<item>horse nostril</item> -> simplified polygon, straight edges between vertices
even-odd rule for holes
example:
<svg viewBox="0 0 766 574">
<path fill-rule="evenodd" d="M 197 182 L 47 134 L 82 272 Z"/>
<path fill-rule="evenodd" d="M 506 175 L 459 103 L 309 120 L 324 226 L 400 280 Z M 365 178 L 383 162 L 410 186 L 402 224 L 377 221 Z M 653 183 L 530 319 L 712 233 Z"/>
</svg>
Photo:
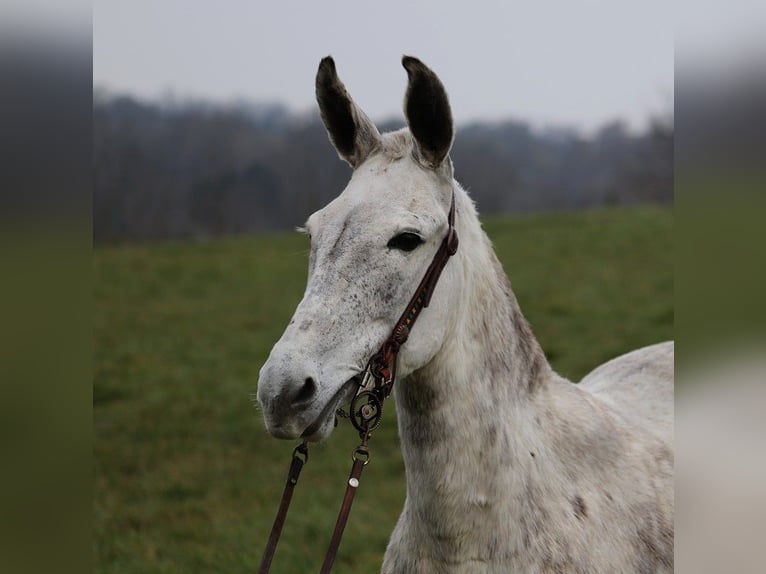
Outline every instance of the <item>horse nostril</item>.
<svg viewBox="0 0 766 574">
<path fill-rule="evenodd" d="M 306 402 L 312 399 L 315 394 L 317 389 L 315 381 L 312 377 L 307 377 L 304 382 L 304 384 L 298 392 L 293 399 L 293 404 L 301 403 Z"/>
</svg>

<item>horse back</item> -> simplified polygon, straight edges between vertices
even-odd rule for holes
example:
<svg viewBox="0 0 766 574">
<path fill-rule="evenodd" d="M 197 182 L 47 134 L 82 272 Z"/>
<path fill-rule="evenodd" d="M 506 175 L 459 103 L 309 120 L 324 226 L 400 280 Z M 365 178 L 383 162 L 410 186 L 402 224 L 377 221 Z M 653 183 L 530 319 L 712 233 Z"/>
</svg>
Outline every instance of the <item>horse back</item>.
<svg viewBox="0 0 766 574">
<path fill-rule="evenodd" d="M 674 351 L 673 340 L 638 349 L 613 359 L 597 368 L 582 379 L 580 386 L 610 405 L 625 422 L 637 429 L 650 432 L 665 442 L 672 444 L 673 435 Z"/>
</svg>

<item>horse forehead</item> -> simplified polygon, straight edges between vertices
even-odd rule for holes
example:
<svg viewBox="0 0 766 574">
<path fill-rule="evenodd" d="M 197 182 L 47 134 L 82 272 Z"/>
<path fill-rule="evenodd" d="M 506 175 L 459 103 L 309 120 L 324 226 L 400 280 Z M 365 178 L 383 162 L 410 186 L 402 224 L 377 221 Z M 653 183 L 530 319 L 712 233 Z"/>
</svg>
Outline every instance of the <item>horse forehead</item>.
<svg viewBox="0 0 766 574">
<path fill-rule="evenodd" d="M 435 194 L 438 189 L 439 182 L 433 171 L 422 168 L 410 156 L 392 157 L 385 153 L 379 153 L 372 156 L 356 169 L 347 188 L 350 194 L 354 195 L 367 192 L 381 196 L 381 201 L 399 198 L 405 199 L 417 192 L 430 191 Z"/>
<path fill-rule="evenodd" d="M 384 166 L 367 167 L 362 165 L 363 172 L 355 174 L 342 194 L 316 214 L 318 220 L 324 225 L 331 227 L 350 227 L 362 229 L 369 225 L 382 224 L 411 216 L 426 218 L 430 215 L 437 219 L 439 211 L 438 194 L 430 187 L 431 181 L 416 172 L 408 177 L 407 170 L 388 169 Z"/>
</svg>

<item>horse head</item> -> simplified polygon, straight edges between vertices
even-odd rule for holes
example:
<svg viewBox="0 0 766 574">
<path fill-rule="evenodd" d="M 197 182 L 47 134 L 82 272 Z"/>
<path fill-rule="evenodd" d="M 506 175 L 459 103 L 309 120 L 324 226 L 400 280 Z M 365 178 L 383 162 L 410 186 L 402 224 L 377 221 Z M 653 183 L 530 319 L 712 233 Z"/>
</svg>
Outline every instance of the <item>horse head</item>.
<svg viewBox="0 0 766 574">
<path fill-rule="evenodd" d="M 337 408 L 352 396 L 357 387 L 357 379 L 370 358 L 390 334 L 448 231 L 448 215 L 455 187 L 449 153 L 455 133 L 447 94 L 439 78 L 418 59 L 406 56 L 401 60 L 409 76 L 404 105 L 408 128 L 383 135 L 351 98 L 338 76 L 332 57 L 322 59 L 316 78 L 316 96 L 324 125 L 339 156 L 354 168 L 348 185 L 336 199 L 309 217 L 304 227 L 311 243 L 306 291 L 290 322 L 260 371 L 257 394 L 269 433 L 278 438 L 320 440 L 331 434 Z M 452 264 L 439 283 L 429 306 L 398 356 L 398 374 L 403 377 L 427 364 L 440 349 L 450 328 L 450 308 L 456 306 L 460 267 Z"/>
</svg>

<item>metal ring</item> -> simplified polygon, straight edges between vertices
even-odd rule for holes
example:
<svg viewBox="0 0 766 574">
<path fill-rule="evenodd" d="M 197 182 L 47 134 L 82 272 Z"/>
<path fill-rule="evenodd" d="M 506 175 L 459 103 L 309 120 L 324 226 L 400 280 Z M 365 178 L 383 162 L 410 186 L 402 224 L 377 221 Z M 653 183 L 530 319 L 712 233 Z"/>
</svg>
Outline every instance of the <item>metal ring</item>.
<svg viewBox="0 0 766 574">
<path fill-rule="evenodd" d="M 357 461 L 362 461 L 364 466 L 368 465 L 371 456 L 367 447 L 363 445 L 359 445 L 353 450 L 352 455 L 352 460 L 356 462 Z"/>
<path fill-rule="evenodd" d="M 292 456 L 295 459 L 301 460 L 304 464 L 308 462 L 308 455 L 309 457 L 308 448 L 306 442 L 303 442 L 294 448 Z"/>
</svg>

